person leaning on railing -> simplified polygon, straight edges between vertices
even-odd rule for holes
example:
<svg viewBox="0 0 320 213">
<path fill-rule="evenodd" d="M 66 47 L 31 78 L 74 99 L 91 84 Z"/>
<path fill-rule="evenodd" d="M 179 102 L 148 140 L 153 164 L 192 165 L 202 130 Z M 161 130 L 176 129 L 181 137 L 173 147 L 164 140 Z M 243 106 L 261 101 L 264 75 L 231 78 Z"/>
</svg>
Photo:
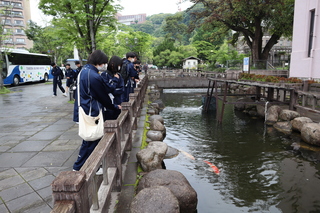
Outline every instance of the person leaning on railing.
<svg viewBox="0 0 320 213">
<path fill-rule="evenodd" d="M 107 94 L 111 93 L 110 89 L 108 88 L 103 79 L 100 75 L 99 72 L 105 71 L 107 66 L 108 61 L 108 57 L 100 50 L 95 50 L 89 57 L 86 65 L 82 69 L 78 77 L 79 85 L 76 91 L 81 93 L 79 94 L 80 100 L 80 105 L 86 114 L 95 117 L 99 115 L 100 109 L 104 108 L 111 109 L 115 109 L 110 98 Z M 73 166 L 73 170 L 76 171 L 80 170 L 82 166 L 93 151 L 99 142 L 101 138 L 93 141 L 87 141 L 83 140 L 79 153 L 78 158 Z M 75 109 L 76 110 L 75 114 L 78 114 L 78 100 L 77 102 L 78 96 L 76 94 Z M 74 121 L 78 123 L 78 116 L 75 116 Z M 98 174 L 102 174 L 102 168 L 96 173 Z"/>
</svg>

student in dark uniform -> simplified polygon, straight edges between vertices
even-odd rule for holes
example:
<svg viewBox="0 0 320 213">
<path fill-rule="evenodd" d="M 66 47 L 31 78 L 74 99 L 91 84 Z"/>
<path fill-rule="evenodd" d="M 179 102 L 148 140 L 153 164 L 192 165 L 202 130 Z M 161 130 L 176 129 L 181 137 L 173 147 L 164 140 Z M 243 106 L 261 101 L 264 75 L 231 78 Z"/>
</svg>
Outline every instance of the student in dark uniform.
<svg viewBox="0 0 320 213">
<path fill-rule="evenodd" d="M 61 77 L 63 74 L 62 70 L 53 62 L 51 64 L 52 68 L 51 73 L 53 76 L 53 96 L 51 97 L 56 97 L 57 95 L 57 85 L 63 94 L 63 96 L 67 97 L 67 95 L 64 88 L 62 86 L 62 79 Z"/>
<path fill-rule="evenodd" d="M 101 108 L 114 109 L 114 106 L 110 98 L 107 94 L 111 92 L 105 83 L 103 79 L 99 73 L 106 70 L 106 66 L 108 62 L 108 57 L 100 50 L 95 50 L 89 57 L 88 62 L 82 69 L 80 73 L 78 78 L 79 82 L 79 87 L 76 91 L 80 93 L 79 95 L 80 99 L 80 105 L 86 114 L 88 115 L 90 110 L 93 117 L 98 116 Z M 83 165 L 94 149 L 97 145 L 99 143 L 100 139 L 93 141 L 87 141 L 83 140 L 79 153 L 78 158 L 74 164 L 73 170 L 78 171 Z M 96 173 L 98 174 L 102 174 L 102 168 Z M 78 94 L 76 97 L 75 103 L 78 103 Z M 75 108 L 78 113 L 78 107 L 75 107 Z"/>
</svg>

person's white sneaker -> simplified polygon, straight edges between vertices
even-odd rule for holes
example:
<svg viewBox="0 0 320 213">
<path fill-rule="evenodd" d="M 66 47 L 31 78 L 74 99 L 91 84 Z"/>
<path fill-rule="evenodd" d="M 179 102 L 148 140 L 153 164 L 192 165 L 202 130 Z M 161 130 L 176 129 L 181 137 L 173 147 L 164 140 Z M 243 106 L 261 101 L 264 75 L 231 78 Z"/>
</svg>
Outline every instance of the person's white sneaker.
<svg viewBox="0 0 320 213">
<path fill-rule="evenodd" d="M 99 169 L 96 173 L 96 175 L 103 175 L 103 168 L 99 168 Z"/>
<path fill-rule="evenodd" d="M 52 97 L 56 97 L 56 95 L 52 95 Z"/>
<path fill-rule="evenodd" d="M 67 97 L 67 94 L 65 93 L 63 93 L 63 96 Z"/>
</svg>

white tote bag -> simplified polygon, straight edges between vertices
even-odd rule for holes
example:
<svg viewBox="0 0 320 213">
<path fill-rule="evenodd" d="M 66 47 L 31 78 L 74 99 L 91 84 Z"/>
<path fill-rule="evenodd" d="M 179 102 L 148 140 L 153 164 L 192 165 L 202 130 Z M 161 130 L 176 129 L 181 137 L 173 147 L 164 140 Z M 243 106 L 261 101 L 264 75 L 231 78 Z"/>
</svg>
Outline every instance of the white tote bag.
<svg viewBox="0 0 320 213">
<path fill-rule="evenodd" d="M 90 100 L 90 106 L 89 115 L 86 114 L 83 109 L 80 105 L 80 89 L 79 85 L 80 79 L 80 72 L 78 79 L 78 105 L 79 129 L 78 133 L 81 138 L 86 141 L 94 141 L 100 139 L 104 134 L 104 121 L 102 111 L 102 110 L 99 106 L 99 115 L 96 117 L 92 117 L 91 114 L 91 104 L 92 102 Z M 90 94 L 90 90 L 89 71 L 88 74 L 88 84 L 89 90 L 88 94 Z"/>
</svg>

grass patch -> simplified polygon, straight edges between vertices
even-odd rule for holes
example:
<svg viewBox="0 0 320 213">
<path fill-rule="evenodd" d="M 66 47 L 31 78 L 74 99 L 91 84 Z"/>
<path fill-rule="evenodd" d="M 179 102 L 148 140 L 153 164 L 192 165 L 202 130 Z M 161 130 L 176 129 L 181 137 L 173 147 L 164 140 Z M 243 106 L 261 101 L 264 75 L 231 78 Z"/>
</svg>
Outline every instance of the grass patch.
<svg viewBox="0 0 320 213">
<path fill-rule="evenodd" d="M 7 89 L 9 88 L 4 87 L 0 89 L 0 94 L 4 94 L 11 93 L 11 90 Z"/>
<path fill-rule="evenodd" d="M 43 83 L 47 85 L 48 84 L 53 84 L 53 82 L 52 81 L 48 81 L 48 82 Z"/>
<path fill-rule="evenodd" d="M 74 104 L 75 100 L 71 100 L 71 102 L 69 99 L 68 103 L 70 104 Z"/>
</svg>

